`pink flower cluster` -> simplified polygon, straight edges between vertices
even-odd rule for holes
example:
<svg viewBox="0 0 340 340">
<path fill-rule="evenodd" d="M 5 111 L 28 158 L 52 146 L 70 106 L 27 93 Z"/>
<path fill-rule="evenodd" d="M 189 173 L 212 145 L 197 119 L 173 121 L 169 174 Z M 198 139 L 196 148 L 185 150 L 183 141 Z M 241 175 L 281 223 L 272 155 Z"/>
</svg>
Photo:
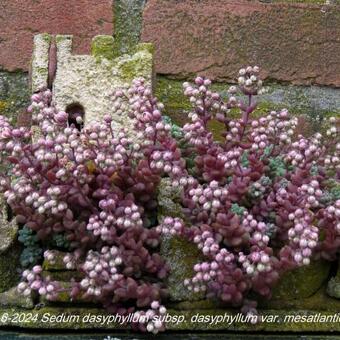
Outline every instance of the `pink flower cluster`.
<svg viewBox="0 0 340 340">
<path fill-rule="evenodd" d="M 17 288 L 18 292 L 23 294 L 25 296 L 30 296 L 32 291 L 36 291 L 42 296 L 46 297 L 46 299 L 51 300 L 55 299 L 60 288 L 58 282 L 53 281 L 48 277 L 43 279 L 41 275 L 42 271 L 42 267 L 37 265 L 32 268 L 32 270 L 26 270 L 22 273 L 23 281 L 19 283 Z"/>
</svg>

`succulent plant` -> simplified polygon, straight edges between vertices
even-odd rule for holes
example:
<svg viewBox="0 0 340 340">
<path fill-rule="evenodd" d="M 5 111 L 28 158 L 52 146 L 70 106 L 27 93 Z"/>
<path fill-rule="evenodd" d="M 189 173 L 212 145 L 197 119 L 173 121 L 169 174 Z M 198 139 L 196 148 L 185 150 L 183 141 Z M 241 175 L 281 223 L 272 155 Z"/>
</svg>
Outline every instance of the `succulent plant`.
<svg viewBox="0 0 340 340">
<path fill-rule="evenodd" d="M 132 312 L 148 317 L 146 321 L 133 323 L 133 327 L 156 333 L 165 325 L 152 317 L 166 313 L 166 308 L 160 304 L 167 294 L 163 279 L 167 276 L 168 268 L 158 252 L 162 234 L 179 235 L 195 243 L 205 256 L 205 261 L 194 265 L 195 276 L 183 282 L 189 290 L 206 292 L 207 296 L 242 308 L 244 313 L 256 313 L 256 302 L 248 299 L 254 293 L 270 298 L 272 288 L 287 270 L 306 265 L 316 256 L 333 260 L 340 248 L 340 201 L 338 195 L 340 168 L 339 120 L 331 117 L 324 137 L 319 132 L 310 137 L 294 134 L 299 121 L 285 110 L 269 112 L 261 117 L 252 117 L 257 105 L 255 99 L 262 92 L 259 68 L 250 66 L 239 71 L 238 86 L 231 86 L 227 101 L 211 89 L 211 80 L 198 76 L 193 83 L 183 83 L 184 93 L 192 104 L 188 123 L 181 129 L 162 116 L 163 105 L 153 97 L 151 89 L 143 79 L 135 79 L 130 87 L 115 91 L 113 107 L 117 115 L 126 111 L 133 120 L 136 132 L 134 140 L 130 139 L 127 131 L 114 132 L 112 118 L 106 115 L 102 121 L 91 122 L 80 130 L 73 124 L 68 124 L 68 113 L 57 111 L 51 102 L 51 93 L 48 89 L 34 94 L 29 109 L 41 132 L 41 138 L 30 142 L 31 130 L 12 127 L 7 119 L 0 116 L 0 161 L 10 171 L 0 174 L 0 188 L 18 221 L 34 232 L 45 250 L 44 256 L 53 261 L 52 239 L 57 247 L 66 247 L 70 249 L 64 260 L 67 268 L 84 272 L 82 282 L 73 281 L 71 296 L 82 294 L 100 303 L 110 311 L 124 314 Z M 155 214 L 157 207 L 157 187 L 162 177 L 168 177 L 174 187 L 180 188 L 183 211 L 190 226 L 179 218 L 167 216 L 158 224 Z M 23 272 L 23 281 L 17 289 L 27 295 L 33 290 L 53 300 L 60 289 L 58 283 L 42 277 L 40 265 Z M 213 118 L 226 126 L 219 141 L 214 140 L 208 124 Z M 239 117 L 231 118 L 230 109 L 239 110 Z M 82 117 L 77 117 L 78 127 L 82 125 Z M 245 100 L 239 99 L 238 93 L 244 94 Z M 330 178 L 336 183 L 329 187 Z"/>
</svg>

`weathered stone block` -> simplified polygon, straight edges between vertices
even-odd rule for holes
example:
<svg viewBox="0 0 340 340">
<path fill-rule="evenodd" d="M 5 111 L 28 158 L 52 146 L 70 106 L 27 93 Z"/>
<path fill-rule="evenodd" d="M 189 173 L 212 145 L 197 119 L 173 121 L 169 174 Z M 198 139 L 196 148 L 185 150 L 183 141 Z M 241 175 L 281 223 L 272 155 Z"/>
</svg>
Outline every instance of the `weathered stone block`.
<svg viewBox="0 0 340 340">
<path fill-rule="evenodd" d="M 202 255 L 195 244 L 191 243 L 180 237 L 164 237 L 161 244 L 161 254 L 162 256 L 170 267 L 170 273 L 167 280 L 170 300 L 175 301 L 181 301 L 186 300 L 191 301 L 203 299 L 205 294 L 190 292 L 184 285 L 184 280 L 189 279 L 194 275 L 193 266 L 202 259 Z M 160 221 L 167 216 L 185 218 L 179 201 L 181 192 L 180 190 L 171 186 L 169 179 L 162 179 L 159 186 L 158 201 L 158 220 Z"/>
<path fill-rule="evenodd" d="M 177 217 L 185 219 L 180 202 L 181 192 L 180 188 L 176 188 L 172 186 L 170 180 L 167 178 L 162 178 L 158 188 L 158 220 L 160 221 L 166 216 Z"/>
<path fill-rule="evenodd" d="M 1 194 L 0 197 L 0 236 L 1 240 L 0 249 L 0 254 L 1 254 L 7 251 L 13 246 L 14 246 L 16 241 L 18 230 L 18 226 L 15 220 L 10 216 L 9 215 L 9 209 L 5 200 L 3 196 Z"/>
<path fill-rule="evenodd" d="M 144 7 L 146 0 L 115 0 L 113 5 L 115 22 L 114 28 L 115 46 L 115 54 L 117 55 L 132 52 L 136 45 L 139 43 L 142 25 L 142 15 Z"/>
<path fill-rule="evenodd" d="M 18 226 L 14 218 L 11 220 L 9 215 L 6 203 L 2 195 L 0 195 L 0 238 L 1 242 L 0 247 L 0 292 L 5 291 L 12 287 L 17 283 L 19 279 L 19 275 L 16 270 L 19 266 L 19 261 L 21 249 L 17 242 L 17 238 Z"/>
<path fill-rule="evenodd" d="M 69 270 L 61 271 L 63 270 L 53 271 L 48 271 L 44 270 L 42 273 L 42 277 L 46 278 L 49 277 L 53 281 L 60 281 L 69 282 L 73 279 L 78 282 L 79 281 L 84 278 L 85 275 L 82 272 L 74 270 Z"/>
<path fill-rule="evenodd" d="M 12 120 L 13 124 L 17 122 L 20 126 L 25 125 L 25 126 L 29 125 L 30 115 L 26 114 L 26 108 L 29 102 L 30 92 L 28 88 L 28 78 L 27 74 L 22 72 L 18 72 L 12 73 L 13 72 L 0 71 L 0 114 L 8 117 Z"/>
<path fill-rule="evenodd" d="M 31 309 L 34 307 L 34 303 L 33 299 L 31 295 L 26 297 L 25 295 L 19 294 L 16 287 L 14 287 L 0 294 L 0 306 L 7 307 L 21 307 L 27 309 Z"/>
<path fill-rule="evenodd" d="M 0 254 L 0 292 L 4 292 L 17 284 L 20 280 L 20 276 L 18 272 L 18 268 L 20 267 L 20 259 L 21 247 L 17 244 L 12 245 L 8 250 Z"/>
<path fill-rule="evenodd" d="M 105 58 L 109 60 L 113 59 L 114 55 L 113 56 L 114 46 L 114 40 L 112 36 L 104 35 L 100 35 L 98 36 L 97 36 L 92 39 L 91 50 L 91 54 L 95 57 L 99 59 L 101 58 Z"/>
<path fill-rule="evenodd" d="M 328 295 L 337 299 L 340 299 L 340 260 L 338 260 L 338 267 L 337 271 L 336 276 L 332 277 L 328 283 L 327 286 L 327 293 Z"/>
<path fill-rule="evenodd" d="M 273 289 L 273 293 L 272 300 L 284 300 L 301 299 L 306 298 L 311 296 L 318 291 L 327 280 L 330 271 L 331 263 L 323 260 L 313 261 L 309 266 L 304 266 L 291 271 L 286 273 L 282 278 L 278 285 Z"/>
<path fill-rule="evenodd" d="M 193 266 L 202 259 L 201 253 L 195 244 L 191 243 L 180 237 L 164 237 L 162 241 L 160 253 L 170 268 L 170 273 L 167 279 L 168 290 L 169 292 L 169 297 L 171 301 L 192 301 L 204 299 L 204 292 L 196 293 L 187 289 L 184 285 L 184 280 L 192 278 L 194 274 Z"/>
<path fill-rule="evenodd" d="M 67 282 L 59 281 L 58 284 L 59 284 L 61 288 L 59 293 L 58 293 L 56 298 L 52 301 L 48 300 L 47 299 L 43 297 L 41 298 L 41 302 L 46 305 L 75 304 L 91 304 L 94 306 L 96 305 L 92 303 L 91 298 L 87 298 L 82 295 L 78 296 L 77 297 L 72 299 L 70 295 L 72 289 L 72 285 L 69 281 Z"/>
<path fill-rule="evenodd" d="M 43 266 L 42 264 L 43 270 L 50 271 L 63 271 L 67 270 L 66 267 L 66 266 L 63 261 L 63 259 L 66 254 L 65 252 L 57 251 L 58 250 L 53 250 L 54 259 L 55 260 L 51 261 L 47 259 L 44 259 Z"/>
<path fill-rule="evenodd" d="M 340 299 L 340 280 L 337 278 L 331 278 L 329 282 L 328 281 L 327 290 L 327 294 L 330 296 L 335 298 Z"/>
</svg>

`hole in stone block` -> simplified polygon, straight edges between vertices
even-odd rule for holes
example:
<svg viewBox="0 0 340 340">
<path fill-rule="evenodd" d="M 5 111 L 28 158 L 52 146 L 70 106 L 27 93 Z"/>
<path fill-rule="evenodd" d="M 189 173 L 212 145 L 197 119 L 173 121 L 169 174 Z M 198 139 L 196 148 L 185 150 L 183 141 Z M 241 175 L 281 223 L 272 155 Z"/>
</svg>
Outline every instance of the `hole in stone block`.
<svg viewBox="0 0 340 340">
<path fill-rule="evenodd" d="M 84 108 L 81 104 L 77 103 L 73 103 L 69 105 L 68 105 L 65 111 L 67 112 L 69 116 L 68 121 L 70 127 L 73 124 L 80 132 L 83 127 L 83 123 L 85 118 L 85 112 Z M 78 117 L 82 118 L 80 122 Z"/>
<path fill-rule="evenodd" d="M 7 220 L 9 222 L 11 222 L 14 216 L 13 212 L 11 207 L 6 203 Z"/>
</svg>

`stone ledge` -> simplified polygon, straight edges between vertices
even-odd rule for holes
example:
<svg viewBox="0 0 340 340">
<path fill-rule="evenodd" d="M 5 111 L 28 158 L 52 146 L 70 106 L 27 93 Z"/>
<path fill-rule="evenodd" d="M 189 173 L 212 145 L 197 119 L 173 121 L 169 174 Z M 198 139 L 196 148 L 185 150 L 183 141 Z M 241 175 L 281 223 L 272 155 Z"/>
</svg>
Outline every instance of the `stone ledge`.
<svg viewBox="0 0 340 340">
<path fill-rule="evenodd" d="M 257 324 L 241 323 L 242 317 L 239 315 L 237 320 L 238 311 L 228 309 L 198 310 L 190 311 L 185 310 L 181 311 L 168 310 L 169 315 L 173 317 L 175 316 L 184 318 L 182 323 L 176 322 L 167 324 L 167 330 L 172 331 L 220 331 L 243 332 L 255 332 L 259 331 L 268 332 L 290 332 L 294 333 L 315 332 L 340 332 L 340 317 L 339 313 L 325 312 L 320 312 L 313 310 L 301 310 L 291 311 L 283 310 L 279 311 L 275 310 L 264 310 L 260 311 L 263 318 L 267 317 L 266 321 Z M 79 308 L 56 308 L 44 307 L 42 308 L 29 311 L 22 309 L 12 308 L 6 309 L 0 308 L 0 327 L 16 327 L 22 329 L 44 329 L 67 330 L 116 330 L 125 328 L 117 323 L 102 324 L 99 322 L 88 322 L 90 316 L 102 318 L 109 315 L 101 309 Z M 209 322 L 199 322 L 199 317 L 206 317 L 210 318 L 219 316 L 224 322 L 209 325 Z M 316 322 L 292 322 L 294 317 L 298 320 L 304 318 L 315 318 Z M 333 322 L 321 322 L 322 318 L 327 318 L 333 318 Z M 269 316 L 275 317 L 276 322 L 270 322 Z M 26 321 L 16 322 L 17 317 Z M 283 320 L 289 315 L 290 319 Z M 233 316 L 235 322 L 231 322 Z M 58 322 L 57 316 L 61 319 Z"/>
</svg>

